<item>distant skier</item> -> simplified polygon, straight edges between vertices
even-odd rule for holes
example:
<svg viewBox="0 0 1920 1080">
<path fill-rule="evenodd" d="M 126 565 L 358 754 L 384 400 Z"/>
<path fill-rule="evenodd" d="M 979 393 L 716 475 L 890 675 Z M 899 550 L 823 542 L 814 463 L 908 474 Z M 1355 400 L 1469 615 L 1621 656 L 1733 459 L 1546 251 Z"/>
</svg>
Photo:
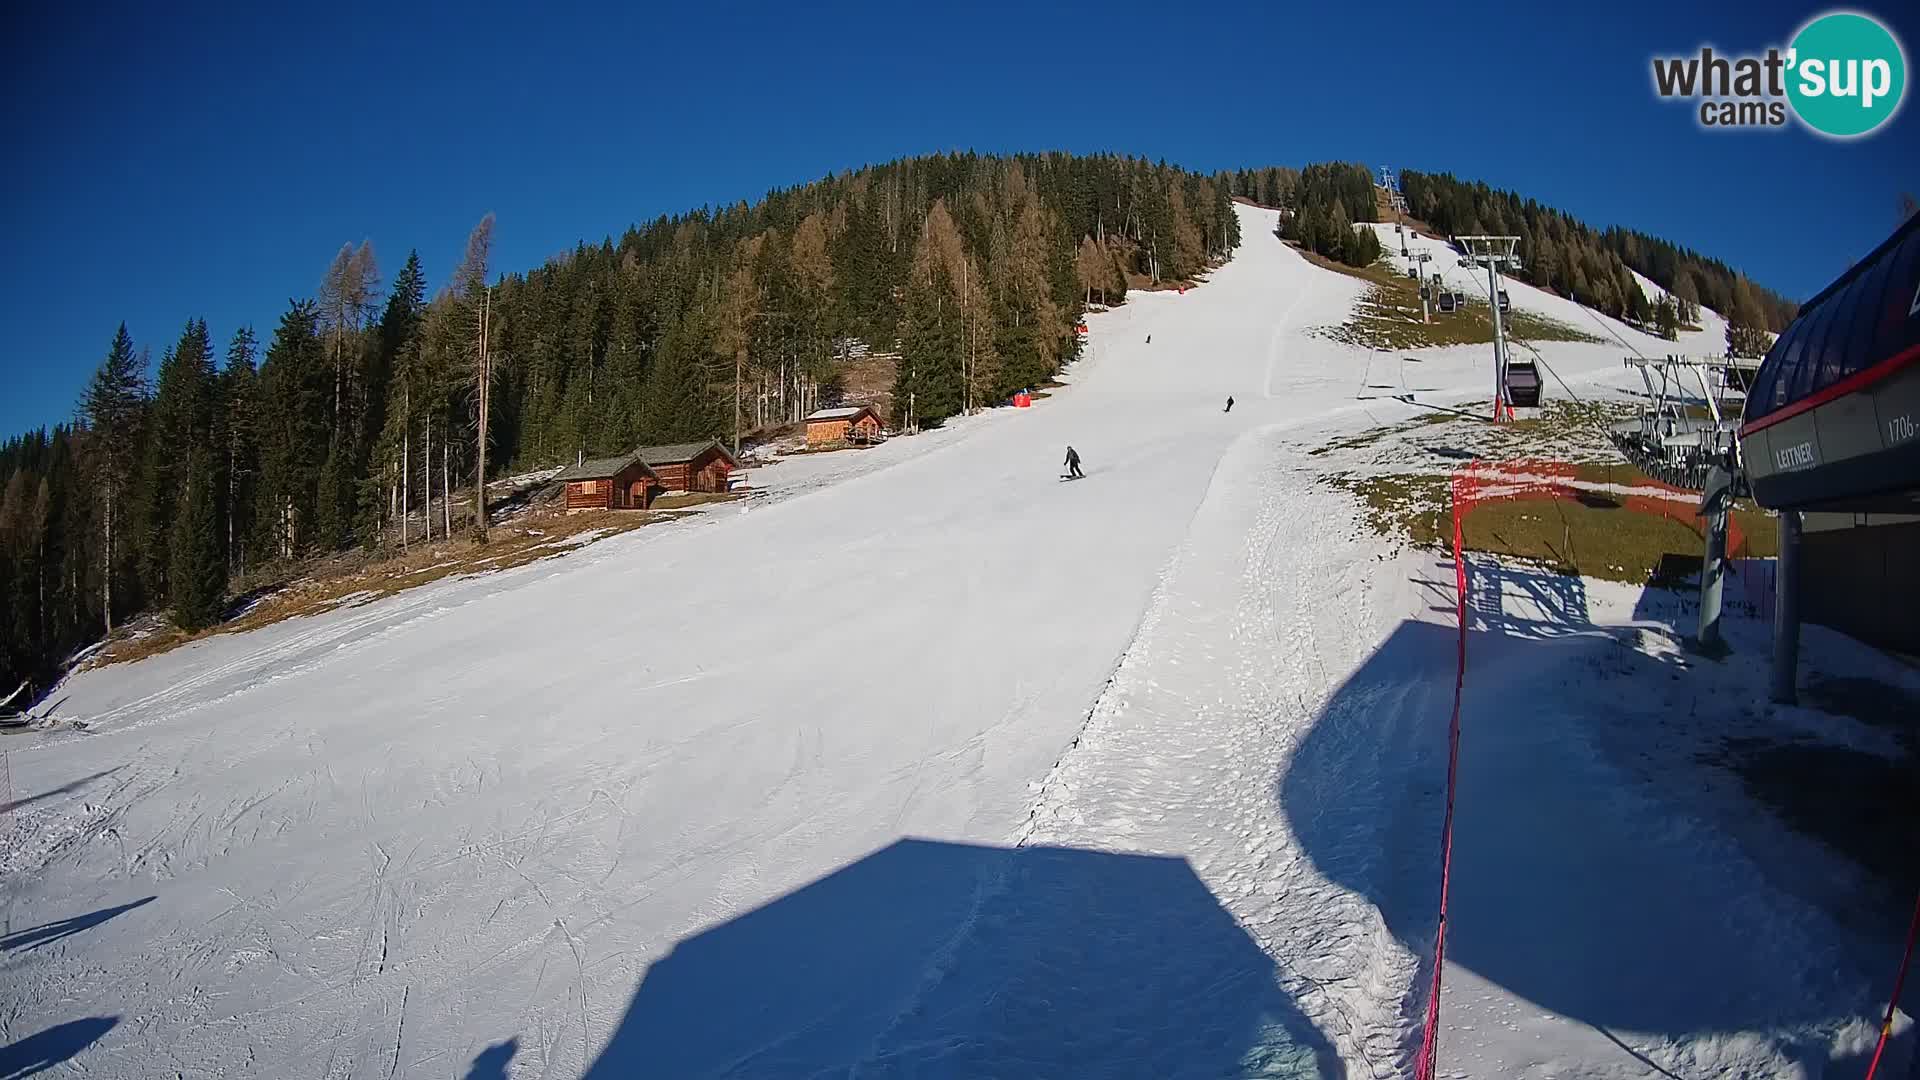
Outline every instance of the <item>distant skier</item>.
<svg viewBox="0 0 1920 1080">
<path fill-rule="evenodd" d="M 1081 469 L 1079 455 L 1075 449 L 1068 445 L 1066 451 L 1065 466 L 1069 471 L 1065 478 L 1070 479 L 1083 478 L 1084 474 Z"/>
<path fill-rule="evenodd" d="M 1151 345 L 1151 334 L 1148 334 L 1145 339 L 1145 343 Z"/>
<path fill-rule="evenodd" d="M 1234 403 L 1234 398 L 1230 395 L 1226 400 L 1224 412 L 1230 413 Z"/>
</svg>

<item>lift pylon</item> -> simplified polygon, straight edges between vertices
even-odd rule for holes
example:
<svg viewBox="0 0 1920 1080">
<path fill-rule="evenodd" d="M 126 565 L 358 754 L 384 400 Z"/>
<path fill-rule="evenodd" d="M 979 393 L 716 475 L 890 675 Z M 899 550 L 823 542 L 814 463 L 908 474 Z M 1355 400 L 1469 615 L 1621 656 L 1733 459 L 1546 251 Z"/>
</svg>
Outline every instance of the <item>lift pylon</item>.
<svg viewBox="0 0 1920 1080">
<path fill-rule="evenodd" d="M 1485 264 L 1489 274 L 1487 294 L 1494 331 L 1495 388 L 1493 412 L 1495 421 L 1513 419 L 1513 407 L 1507 387 L 1508 361 L 1503 322 L 1505 318 L 1500 305 L 1499 269 L 1504 264 L 1516 262 L 1517 236 L 1457 236 L 1453 239 L 1471 259 Z"/>
</svg>

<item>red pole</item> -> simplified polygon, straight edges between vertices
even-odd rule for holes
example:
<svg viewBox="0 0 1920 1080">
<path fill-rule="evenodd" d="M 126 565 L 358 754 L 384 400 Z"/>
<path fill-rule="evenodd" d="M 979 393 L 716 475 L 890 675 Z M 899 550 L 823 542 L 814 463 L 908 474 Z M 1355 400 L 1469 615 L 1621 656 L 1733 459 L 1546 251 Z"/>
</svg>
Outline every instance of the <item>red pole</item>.
<svg viewBox="0 0 1920 1080">
<path fill-rule="evenodd" d="M 1460 731 L 1460 716 L 1466 654 L 1466 595 L 1468 583 L 1465 565 L 1461 518 L 1464 511 L 1462 486 L 1470 481 L 1457 473 L 1452 484 L 1453 549 L 1456 568 L 1457 657 L 1455 693 L 1449 727 L 1449 753 L 1446 796 L 1441 845 L 1442 868 L 1437 929 L 1430 992 L 1415 1075 L 1418 1080 L 1433 1080 L 1435 1073 L 1441 989 L 1447 927 L 1454 811 Z"/>
</svg>

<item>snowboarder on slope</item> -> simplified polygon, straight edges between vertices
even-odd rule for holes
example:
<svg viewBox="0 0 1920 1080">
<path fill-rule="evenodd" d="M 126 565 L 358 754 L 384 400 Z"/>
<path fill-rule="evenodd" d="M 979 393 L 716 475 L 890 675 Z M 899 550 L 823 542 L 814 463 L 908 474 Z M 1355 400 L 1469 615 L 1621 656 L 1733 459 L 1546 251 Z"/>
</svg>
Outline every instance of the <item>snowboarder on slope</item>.
<svg viewBox="0 0 1920 1080">
<path fill-rule="evenodd" d="M 1224 412 L 1230 413 L 1235 401 L 1231 395 L 1226 399 L 1226 403 Z"/>
<path fill-rule="evenodd" d="M 1080 456 L 1069 444 L 1066 450 L 1065 466 L 1069 471 L 1068 478 L 1084 478 L 1080 465 Z"/>
</svg>

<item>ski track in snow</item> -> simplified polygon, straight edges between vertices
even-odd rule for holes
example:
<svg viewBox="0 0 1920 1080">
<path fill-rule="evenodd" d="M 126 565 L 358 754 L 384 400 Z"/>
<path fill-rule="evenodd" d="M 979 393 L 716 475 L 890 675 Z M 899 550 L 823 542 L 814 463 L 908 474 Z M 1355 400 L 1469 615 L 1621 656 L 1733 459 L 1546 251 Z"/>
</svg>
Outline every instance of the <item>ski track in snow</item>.
<svg viewBox="0 0 1920 1080">
<path fill-rule="evenodd" d="M 1450 654 L 1382 648 L 1396 624 L 1432 623 L 1429 566 L 1360 530 L 1352 498 L 1320 483 L 1309 440 L 1420 415 L 1398 401 L 1356 400 L 1354 376 L 1376 358 L 1310 335 L 1359 299 L 1360 282 L 1314 268 L 1272 238 L 1272 213 L 1242 206 L 1242 251 L 1191 294 L 1147 293 L 1090 320 L 1090 350 L 1062 390 L 1033 410 L 997 410 L 865 452 L 788 459 L 752 472 L 763 497 L 596 542 L 564 559 L 446 582 L 71 678 L 56 716 L 87 724 L 6 738 L 16 798 L 0 873 L 0 971 L 0 1045 L 71 1020 L 118 1018 L 80 1060 L 93 1076 L 455 1076 L 511 1039 L 509 1076 L 1400 1075 L 1407 1069 L 1431 914 Z M 1425 351 L 1417 389 L 1436 402 L 1484 395 L 1486 348 Z M 1598 392 L 1622 382 L 1620 344 L 1543 346 L 1560 377 Z M 1778 1041 L 1758 1036 L 1653 1048 L 1668 1062 L 1778 1062 Z M 1565 301 L 1513 283 L 1514 304 L 1583 325 Z M 1083 452 L 1089 484 L 1054 481 L 1065 443 Z M 1616 1050 L 1605 1065 L 1556 1075 L 1637 1075 Z M 1648 353 L 1667 344 L 1604 320 Z M 1503 1010 L 1515 1000 L 1493 986 L 1476 999 Z"/>
</svg>

